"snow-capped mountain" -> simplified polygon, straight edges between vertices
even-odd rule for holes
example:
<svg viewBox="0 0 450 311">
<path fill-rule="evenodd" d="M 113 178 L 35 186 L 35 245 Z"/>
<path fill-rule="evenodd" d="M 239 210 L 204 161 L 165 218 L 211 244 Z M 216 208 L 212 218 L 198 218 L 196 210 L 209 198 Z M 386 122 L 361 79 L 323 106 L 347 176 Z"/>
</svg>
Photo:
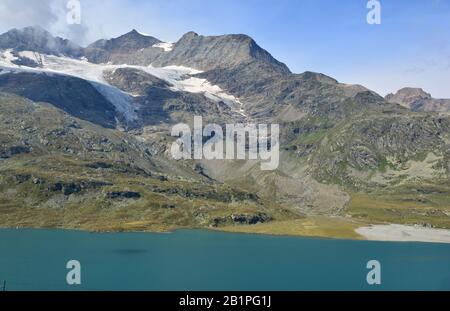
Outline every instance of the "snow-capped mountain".
<svg viewBox="0 0 450 311">
<path fill-rule="evenodd" d="M 410 96 L 384 98 L 363 86 L 343 84 L 323 74 L 311 72 L 295 74 L 245 35 L 202 36 L 190 31 L 172 44 L 134 30 L 117 38 L 97 41 L 85 48 L 78 47 L 66 40 L 54 37 L 41 28 L 12 30 L 0 36 L 0 117 L 4 121 L 0 126 L 0 156 L 13 162 L 9 168 L 19 167 L 14 161 L 23 155 L 30 158 L 30 168 L 39 167 L 38 174 L 61 167 L 76 165 L 78 170 L 66 179 L 98 176 L 92 167 L 118 180 L 120 191 L 144 192 L 152 205 L 155 197 L 164 201 L 156 208 L 167 207 L 167 197 L 182 196 L 184 200 L 179 216 L 187 225 L 216 226 L 242 221 L 267 221 L 309 215 L 376 217 L 385 213 L 346 209 L 351 199 L 361 200 L 368 196 L 392 197 L 395 193 L 408 193 L 414 200 L 423 194 L 432 202 L 442 202 L 433 195 L 450 193 L 447 185 L 450 174 L 450 117 L 430 112 L 414 112 L 389 101 L 400 100 Z M 205 122 L 218 124 L 275 123 L 280 125 L 280 166 L 275 172 L 260 172 L 257 161 L 203 161 L 180 163 L 167 156 L 171 141 L 170 130 L 176 122 L 190 123 L 194 116 L 202 116 Z M 228 215 L 220 217 L 215 214 L 217 205 L 224 204 L 232 210 L 236 200 L 240 202 L 235 211 L 243 217 Z M 55 189 L 68 187 L 66 197 L 75 188 L 82 194 L 81 184 L 73 180 L 62 184 L 54 179 Z M 434 210 L 420 219 L 439 224 L 441 210 Z M 162 187 L 167 178 L 161 175 L 163 170 L 170 171 L 170 180 L 189 180 L 186 184 L 174 182 Z M 246 193 L 222 188 L 237 185 Z M 41 167 L 47 160 L 40 157 L 53 157 L 47 166 Z M 47 204 L 39 196 L 38 206 Z M 423 211 L 419 209 L 411 212 L 415 216 Z M 391 215 L 404 215 L 404 209 Z M 100 203 L 109 208 L 109 200 Z M 83 164 L 89 162 L 88 172 Z M 38 180 L 34 187 L 42 187 Z M 99 192 L 97 188 L 85 191 Z"/>
<path fill-rule="evenodd" d="M 50 33 L 41 27 L 37 26 L 33 27 L 28 27 L 21 29 L 13 29 L 5 33 L 0 35 L 0 49 L 6 50 L 7 49 L 12 49 L 16 51 L 31 51 L 45 54 L 58 55 L 65 55 L 75 57 L 81 57 L 83 54 L 83 49 L 75 44 L 66 39 L 52 36 Z"/>
<path fill-rule="evenodd" d="M 155 121 L 142 119 L 139 113 L 147 105 L 160 105 L 163 112 L 164 98 L 160 98 L 159 102 L 152 96 L 155 94 L 136 94 L 122 90 L 118 87 L 110 84 L 106 77 L 112 81 L 117 69 L 127 69 L 140 71 L 150 78 L 155 77 L 168 83 L 164 88 L 168 92 L 177 93 L 189 97 L 189 93 L 198 95 L 194 100 L 198 106 L 205 106 L 203 110 L 209 110 L 209 106 L 217 104 L 220 110 L 226 109 L 230 115 L 235 114 L 237 118 L 245 116 L 242 103 L 234 96 L 229 94 L 216 85 L 212 84 L 204 78 L 194 77 L 203 72 L 193 68 L 182 66 L 155 67 L 151 64 L 145 65 L 130 65 L 126 63 L 117 63 L 117 55 L 122 55 L 128 59 L 132 59 L 129 54 L 146 48 L 163 53 L 170 52 L 173 44 L 165 43 L 152 37 L 143 35 L 134 30 L 116 39 L 97 41 L 84 50 L 86 56 L 74 57 L 57 53 L 56 49 L 43 54 L 38 50 L 27 50 L 25 46 L 16 47 L 13 43 L 0 52 L 0 66 L 3 76 L 0 80 L 5 81 L 10 73 L 44 74 L 46 76 L 60 75 L 82 79 L 88 82 L 108 101 L 113 105 L 117 113 L 117 120 L 123 120 L 118 126 L 133 127 Z M 108 51 L 108 63 L 98 63 L 98 57 L 101 51 Z M 164 121 L 170 123 L 177 121 L 166 117 Z M 30 34 L 31 28 L 25 31 Z M 39 76 L 43 79 L 47 77 Z M 88 58 L 95 61 L 91 62 Z"/>
<path fill-rule="evenodd" d="M 267 119 L 276 117 L 293 119 L 303 114 L 294 107 L 297 95 L 291 95 L 291 99 L 281 105 L 272 106 L 273 100 L 283 94 L 286 90 L 302 83 L 304 79 L 316 79 L 344 92 L 353 96 L 362 89 L 355 87 L 342 86 L 330 78 L 313 74 L 300 76 L 292 74 L 286 66 L 273 58 L 269 53 L 258 46 L 250 37 L 243 35 L 232 35 L 205 37 L 192 32 L 186 33 L 177 43 L 167 43 L 134 30 L 117 38 L 96 41 L 83 50 L 66 40 L 55 38 L 41 28 L 29 27 L 21 30 L 13 29 L 0 37 L 9 39 L 3 41 L 0 57 L 0 64 L 4 74 L 15 72 L 58 74 L 79 78 L 88 81 L 108 101 L 115 107 L 119 127 L 131 128 L 157 122 L 173 123 L 181 120 L 173 115 L 180 111 L 197 112 L 211 119 L 223 122 L 229 120 L 244 121 L 249 118 L 260 118 Z M 138 70 L 150 76 L 166 81 L 168 84 L 164 91 L 172 96 L 161 96 L 161 88 L 152 93 L 136 95 L 111 84 L 104 78 L 106 74 L 111 78 L 118 68 Z M 142 112 L 152 105 L 153 116 Z M 181 109 L 175 106 L 184 106 L 188 101 L 192 105 Z M 212 107 L 219 115 L 209 113 Z M 179 95 L 190 99 L 179 100 Z M 29 44 L 16 44 L 26 40 Z M 298 111 L 293 116 L 290 112 Z"/>
</svg>

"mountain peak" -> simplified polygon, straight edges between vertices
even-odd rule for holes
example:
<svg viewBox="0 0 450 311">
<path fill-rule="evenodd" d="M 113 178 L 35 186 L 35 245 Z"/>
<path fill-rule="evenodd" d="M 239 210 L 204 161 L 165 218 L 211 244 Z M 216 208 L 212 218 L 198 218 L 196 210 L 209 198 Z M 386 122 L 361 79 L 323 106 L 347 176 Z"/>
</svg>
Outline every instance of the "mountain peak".
<svg viewBox="0 0 450 311">
<path fill-rule="evenodd" d="M 146 34 L 135 29 L 132 29 L 132 30 L 125 34 L 120 37 L 122 37 L 126 36 L 139 37 L 148 38 L 152 38 L 156 40 L 158 40 L 150 35 Z"/>
<path fill-rule="evenodd" d="M 333 84 L 337 84 L 338 82 L 337 80 L 324 74 L 311 71 L 306 71 L 304 72 L 295 76 L 302 78 L 306 80 L 314 80 L 325 83 Z"/>
<path fill-rule="evenodd" d="M 135 53 L 140 53 L 145 49 L 149 48 L 161 42 L 160 40 L 151 36 L 141 33 L 135 29 L 132 30 L 118 37 L 109 39 L 101 39 L 89 45 L 85 50 L 85 56 L 92 62 L 99 63 L 116 62 L 132 64 L 136 60 Z"/>
<path fill-rule="evenodd" d="M 14 28 L 3 34 L 1 35 L 4 36 L 8 35 L 11 37 L 22 37 L 22 38 L 26 37 L 30 39 L 33 39 L 33 41 L 46 39 L 50 41 L 53 37 L 54 38 L 52 34 L 42 27 L 37 25 L 38 26 L 28 26 L 20 29 L 16 28 Z"/>
<path fill-rule="evenodd" d="M 286 73 L 290 72 L 286 65 L 278 61 L 274 58 L 265 50 L 260 47 L 251 37 L 241 34 L 231 34 L 215 36 L 206 36 L 200 35 L 192 31 L 185 33 L 176 43 L 173 50 L 167 57 L 157 60 L 154 64 L 164 66 L 174 64 L 186 66 L 206 71 L 221 68 L 230 68 L 238 65 L 256 62 L 263 63 L 277 72 Z"/>
<path fill-rule="evenodd" d="M 388 102 L 395 103 L 415 111 L 450 111 L 450 100 L 446 99 L 436 99 L 432 97 L 430 93 L 428 93 L 421 88 L 406 87 L 399 90 L 394 94 L 388 94 L 385 98 Z"/>
<path fill-rule="evenodd" d="M 30 26 L 20 29 L 12 29 L 5 33 L 0 35 L 0 49 L 12 49 L 18 51 L 23 51 L 28 50 L 46 54 L 75 56 L 76 57 L 82 55 L 82 48 L 66 39 L 63 39 L 59 37 L 55 37 L 46 30 L 40 26 Z"/>
<path fill-rule="evenodd" d="M 386 96 L 386 100 L 404 105 L 408 105 L 418 100 L 425 99 L 430 99 L 432 98 L 431 94 L 430 94 L 426 92 L 421 88 L 406 87 L 399 90 L 394 94 L 390 94 Z"/>
<path fill-rule="evenodd" d="M 397 91 L 396 95 L 400 95 L 401 94 L 405 96 L 418 96 L 426 98 L 431 98 L 431 94 L 430 94 L 426 92 L 421 88 L 406 87 Z"/>
<path fill-rule="evenodd" d="M 149 47 L 161 42 L 160 40 L 151 36 L 142 34 L 135 29 L 134 29 L 118 37 L 110 39 L 105 39 L 99 40 L 95 42 L 88 46 L 88 48 L 100 48 L 110 50 L 112 51 L 120 49 L 121 50 L 131 51 Z"/>
<path fill-rule="evenodd" d="M 35 25 L 33 26 L 28 26 L 21 29 L 15 29 L 18 31 L 29 32 L 42 33 L 47 35 L 52 36 L 46 29 L 39 25 Z"/>
<path fill-rule="evenodd" d="M 199 34 L 193 31 L 190 31 L 186 33 L 181 37 L 180 41 L 184 39 L 184 40 L 189 39 L 195 38 L 199 36 Z"/>
</svg>

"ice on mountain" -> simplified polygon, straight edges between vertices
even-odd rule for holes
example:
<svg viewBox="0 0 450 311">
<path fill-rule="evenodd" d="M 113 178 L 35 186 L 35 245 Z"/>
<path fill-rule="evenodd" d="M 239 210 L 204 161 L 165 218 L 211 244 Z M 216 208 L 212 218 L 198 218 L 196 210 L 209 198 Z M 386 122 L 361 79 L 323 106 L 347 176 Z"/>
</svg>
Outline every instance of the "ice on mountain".
<svg viewBox="0 0 450 311">
<path fill-rule="evenodd" d="M 12 62 L 18 59 L 17 57 L 13 55 L 12 50 L 13 49 L 9 49 L 4 51 L 3 52 L 0 56 L 0 64 L 5 65 L 14 65 Z"/>
<path fill-rule="evenodd" d="M 243 110 L 243 103 L 239 101 L 236 97 L 227 93 L 218 86 L 211 84 L 208 80 L 192 76 L 203 72 L 202 71 L 183 66 L 149 67 L 140 66 L 104 64 L 97 64 L 91 63 L 84 59 L 83 60 L 60 56 L 45 55 L 29 51 L 23 51 L 20 55 L 39 61 L 43 66 L 42 68 L 30 68 L 16 65 L 11 62 L 14 58 L 10 50 L 0 54 L 0 65 L 6 69 L 12 68 L 17 71 L 43 72 L 51 74 L 62 74 L 77 77 L 91 82 L 102 95 L 115 106 L 118 112 L 122 114 L 127 122 L 133 122 L 138 118 L 135 109 L 137 109 L 134 103 L 133 94 L 126 93 L 117 88 L 110 85 L 104 78 L 104 72 L 109 71 L 113 71 L 119 68 L 130 68 L 143 71 L 167 82 L 172 85 L 171 89 L 174 91 L 180 91 L 192 93 L 200 93 L 211 100 L 218 102 L 223 102 L 231 108 L 236 113 L 246 116 Z"/>
<path fill-rule="evenodd" d="M 136 120 L 137 116 L 136 112 L 134 108 L 133 100 L 132 96 L 116 88 L 109 85 L 97 82 L 91 81 L 90 83 L 96 88 L 98 92 L 102 94 L 107 100 L 113 104 L 118 112 L 121 113 L 127 122 L 131 122 Z"/>
<path fill-rule="evenodd" d="M 227 93 L 218 86 L 211 84 L 208 80 L 191 76 L 202 73 L 202 71 L 183 66 L 175 66 L 157 67 L 150 66 L 146 67 L 141 67 L 141 69 L 150 74 L 168 82 L 172 85 L 172 90 L 177 91 L 183 91 L 191 93 L 202 93 L 206 97 L 217 102 L 223 102 L 231 108 L 235 112 L 246 117 L 246 116 L 243 110 L 243 103 L 239 101 L 236 97 Z"/>
<path fill-rule="evenodd" d="M 172 51 L 174 44 L 169 42 L 160 42 L 162 43 L 158 43 L 152 46 L 154 47 L 163 49 L 165 52 L 169 52 Z"/>
<path fill-rule="evenodd" d="M 42 66 L 44 65 L 43 62 L 44 61 L 42 56 L 40 53 L 29 51 L 21 51 L 20 53 L 19 51 L 19 56 L 22 57 L 27 58 L 38 64 Z"/>
</svg>

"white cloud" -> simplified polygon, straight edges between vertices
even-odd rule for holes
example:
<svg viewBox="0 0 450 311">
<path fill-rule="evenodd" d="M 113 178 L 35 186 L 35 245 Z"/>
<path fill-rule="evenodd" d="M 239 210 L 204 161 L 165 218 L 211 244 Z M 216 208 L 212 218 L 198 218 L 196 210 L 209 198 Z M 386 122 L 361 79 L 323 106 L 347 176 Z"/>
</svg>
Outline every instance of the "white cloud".
<svg viewBox="0 0 450 311">
<path fill-rule="evenodd" d="M 53 0 L 46 1 L 34 0 L 23 0 L 19 1 L 15 0 L 2 0 L 0 3 L 0 27 L 2 32 L 10 29 L 11 28 L 20 28 L 32 25 L 39 25 L 47 29 L 57 22 L 58 18 L 54 13 L 52 9 Z"/>
<path fill-rule="evenodd" d="M 66 23 L 67 8 L 66 10 L 67 0 L 7 0 L 0 1 L 0 32 L 4 32 L 14 28 L 20 28 L 38 25 L 42 27 L 56 35 L 69 39 L 80 44 L 86 43 L 88 30 L 87 25 L 70 25 Z"/>
<path fill-rule="evenodd" d="M 115 37 L 123 34 L 135 28 L 141 31 L 157 37 L 164 41 L 176 41 L 186 31 L 177 26 L 178 17 L 162 16 L 164 11 L 167 15 L 167 10 L 171 8 L 169 4 L 157 1 L 145 1 L 139 2 L 124 0 L 110 0 L 106 1 L 90 0 L 80 0 L 81 6 L 81 25 L 69 25 L 66 20 L 68 11 L 67 6 L 68 0 L 0 0 L 0 34 L 14 28 L 21 28 L 29 26 L 38 25 L 48 30 L 53 34 L 69 39 L 81 45 L 86 45 L 98 39 Z"/>
</svg>

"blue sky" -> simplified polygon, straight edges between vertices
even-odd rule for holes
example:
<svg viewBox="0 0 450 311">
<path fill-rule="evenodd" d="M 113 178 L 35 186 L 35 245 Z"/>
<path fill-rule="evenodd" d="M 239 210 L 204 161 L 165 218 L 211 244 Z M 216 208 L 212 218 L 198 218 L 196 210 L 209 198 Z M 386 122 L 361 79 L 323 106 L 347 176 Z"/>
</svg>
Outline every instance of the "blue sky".
<svg viewBox="0 0 450 311">
<path fill-rule="evenodd" d="M 326 73 L 342 82 L 362 84 L 384 95 L 405 86 L 422 87 L 436 97 L 450 97 L 450 0 L 381 0 L 382 16 L 382 25 L 370 25 L 366 22 L 367 0 L 148 0 L 82 0 L 82 19 L 81 32 L 73 32 L 64 25 L 64 0 L 47 0 L 57 14 L 55 19 L 60 21 L 44 26 L 69 37 L 77 35 L 74 39 L 84 43 L 102 37 L 113 37 L 126 32 L 133 28 L 167 41 L 175 41 L 186 32 L 192 30 L 204 35 L 214 35 L 230 33 L 244 33 L 251 36 L 275 57 L 289 66 L 292 71 L 298 73 L 308 70 Z M 0 30 L 23 26 L 24 20 L 39 21 L 35 18 L 23 18 L 19 21 L 2 19 L 0 6 Z M 8 2 L 10 6 L 23 1 L 1 0 Z M 43 0 L 25 0 L 35 3 Z"/>
</svg>

